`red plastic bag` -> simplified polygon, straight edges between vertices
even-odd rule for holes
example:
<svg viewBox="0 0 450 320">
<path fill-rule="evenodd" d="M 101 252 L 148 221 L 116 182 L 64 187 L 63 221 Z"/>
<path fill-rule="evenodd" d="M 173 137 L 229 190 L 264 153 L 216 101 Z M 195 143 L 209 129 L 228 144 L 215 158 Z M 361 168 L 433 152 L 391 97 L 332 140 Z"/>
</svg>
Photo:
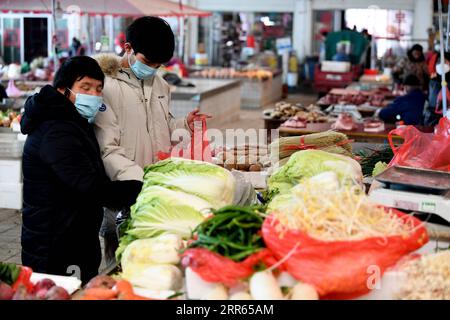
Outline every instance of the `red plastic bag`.
<svg viewBox="0 0 450 320">
<path fill-rule="evenodd" d="M 194 128 L 193 133 L 191 136 L 191 140 L 189 144 L 186 149 L 173 148 L 170 153 L 167 153 L 160 151 L 157 154 L 159 160 L 164 160 L 171 157 L 179 157 L 187 159 L 197 160 L 212 163 L 211 148 L 210 150 L 209 141 L 207 135 L 207 131 L 206 122 L 207 116 L 201 115 L 197 115 L 194 121 Z"/>
<path fill-rule="evenodd" d="M 373 271 L 378 271 L 380 277 L 386 269 L 394 264 L 405 255 L 423 246 L 428 240 L 427 233 L 420 220 L 396 210 L 392 211 L 406 221 L 411 218 L 411 223 L 416 227 L 414 232 L 407 238 L 400 236 L 392 236 L 384 238 L 378 237 L 368 238 L 363 240 L 345 241 L 322 241 L 311 237 L 304 232 L 289 230 L 282 237 L 276 228 L 278 223 L 273 216 L 269 216 L 265 221 L 262 228 L 263 239 L 268 248 L 272 251 L 276 258 L 281 259 L 290 254 L 289 258 L 284 262 L 284 266 L 291 275 L 300 281 L 313 285 L 321 297 L 327 299 L 345 299 L 354 298 L 369 292 L 371 281 L 374 275 Z"/>
<path fill-rule="evenodd" d="M 435 128 L 435 133 L 424 133 L 420 131 L 413 126 L 407 126 L 398 128 L 391 131 L 388 136 L 389 143 L 395 155 L 388 166 L 398 165 L 426 169 L 430 169 L 446 171 L 450 171 L 450 120 L 444 116 Z M 392 138 L 394 134 L 404 138 L 404 142 L 400 147 L 396 148 L 393 143 Z"/>
<path fill-rule="evenodd" d="M 205 281 L 215 283 L 221 283 L 229 287 L 233 287 L 238 284 L 239 281 L 249 277 L 255 272 L 253 267 L 260 262 L 263 262 L 268 268 L 277 262 L 276 261 L 269 249 L 264 249 L 248 257 L 243 262 L 236 262 L 228 258 L 203 248 L 193 248 L 185 251 L 182 260 L 183 267 L 189 267 Z"/>
</svg>

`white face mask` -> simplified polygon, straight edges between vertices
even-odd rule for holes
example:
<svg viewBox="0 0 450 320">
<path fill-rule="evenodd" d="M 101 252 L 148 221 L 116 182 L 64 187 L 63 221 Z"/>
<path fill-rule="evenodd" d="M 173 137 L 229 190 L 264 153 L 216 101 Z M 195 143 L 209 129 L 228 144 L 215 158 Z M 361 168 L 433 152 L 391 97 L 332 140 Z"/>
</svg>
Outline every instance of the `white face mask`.
<svg viewBox="0 0 450 320">
<path fill-rule="evenodd" d="M 444 71 L 442 71 L 442 66 L 439 62 L 436 66 L 436 70 L 437 74 L 441 75 L 442 76 L 444 74 L 448 73 L 450 71 L 450 67 L 449 65 L 445 63 L 444 66 Z"/>
</svg>

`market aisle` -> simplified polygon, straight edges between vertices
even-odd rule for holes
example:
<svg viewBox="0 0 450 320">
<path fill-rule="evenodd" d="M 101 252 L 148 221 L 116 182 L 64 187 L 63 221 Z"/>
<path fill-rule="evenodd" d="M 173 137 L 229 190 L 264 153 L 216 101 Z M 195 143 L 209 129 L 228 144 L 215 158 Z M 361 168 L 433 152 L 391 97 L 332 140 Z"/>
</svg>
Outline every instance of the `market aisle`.
<svg viewBox="0 0 450 320">
<path fill-rule="evenodd" d="M 21 217 L 19 211 L 15 210 L 5 209 L 0 209 L 0 261 L 16 263 L 20 263 L 21 261 L 20 253 L 21 249 L 20 245 L 21 223 Z"/>
<path fill-rule="evenodd" d="M 0 261 L 4 262 L 8 262 L 17 264 L 21 264 L 21 246 L 20 242 L 21 232 L 21 217 L 20 212 L 16 210 L 6 209 L 0 209 Z M 99 270 L 103 270 L 105 267 L 105 263 L 103 259 Z M 103 251 L 103 241 L 100 236 L 101 245 Z"/>
<path fill-rule="evenodd" d="M 264 129 L 264 122 L 262 118 L 262 112 L 264 109 L 273 108 L 275 104 L 270 104 L 265 107 L 256 109 L 241 109 L 239 113 L 239 120 L 227 123 L 217 128 L 222 130 L 229 129 Z M 318 99 L 316 94 L 290 94 L 287 99 L 281 100 L 291 103 L 301 103 L 306 106 L 310 104 L 315 103 Z"/>
</svg>

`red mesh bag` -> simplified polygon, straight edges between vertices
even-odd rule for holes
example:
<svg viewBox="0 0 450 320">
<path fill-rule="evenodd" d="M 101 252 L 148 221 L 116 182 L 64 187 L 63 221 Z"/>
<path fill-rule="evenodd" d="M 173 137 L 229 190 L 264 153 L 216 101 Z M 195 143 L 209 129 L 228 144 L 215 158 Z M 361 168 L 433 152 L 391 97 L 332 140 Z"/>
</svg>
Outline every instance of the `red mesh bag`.
<svg viewBox="0 0 450 320">
<path fill-rule="evenodd" d="M 415 229 L 407 239 L 400 236 L 379 237 L 368 238 L 363 240 L 343 241 L 320 241 L 303 232 L 289 230 L 281 236 L 276 227 L 278 223 L 273 216 L 269 216 L 265 221 L 262 228 L 263 237 L 267 247 L 272 251 L 276 258 L 281 259 L 290 254 L 289 258 L 284 262 L 284 266 L 291 275 L 300 281 L 313 285 L 321 297 L 327 299 L 350 299 L 368 293 L 370 289 L 369 282 L 373 274 L 371 266 L 378 266 L 381 276 L 386 269 L 394 264 L 405 255 L 423 246 L 428 240 L 427 232 L 418 219 L 395 210 L 393 212 L 403 219 L 411 219 Z"/>
<path fill-rule="evenodd" d="M 189 267 L 202 278 L 205 282 L 221 283 L 229 287 L 233 287 L 238 284 L 239 281 L 249 277 L 256 271 L 252 268 L 260 262 L 262 262 L 268 267 L 269 267 L 276 263 L 276 260 L 268 249 L 264 249 L 248 257 L 243 262 L 236 262 L 228 258 L 203 248 L 193 248 L 185 251 L 183 255 L 182 262 L 183 266 Z"/>
</svg>

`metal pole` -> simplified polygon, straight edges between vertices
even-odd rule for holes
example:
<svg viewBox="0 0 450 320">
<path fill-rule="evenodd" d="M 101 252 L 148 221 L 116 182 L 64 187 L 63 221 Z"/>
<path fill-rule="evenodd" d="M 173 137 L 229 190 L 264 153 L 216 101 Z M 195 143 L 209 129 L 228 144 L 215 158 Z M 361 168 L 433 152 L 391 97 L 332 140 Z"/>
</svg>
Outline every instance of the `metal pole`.
<svg viewBox="0 0 450 320">
<path fill-rule="evenodd" d="M 446 35 L 446 49 L 444 50 L 449 51 L 449 44 L 450 32 L 449 28 L 450 24 L 450 15 L 448 11 L 447 12 L 447 18 Z"/>
<path fill-rule="evenodd" d="M 440 45 L 441 43 L 440 48 L 441 70 L 444 71 L 445 60 L 444 51 L 443 27 L 443 17 L 442 0 L 438 0 L 439 19 L 439 23 Z M 445 76 L 444 72 L 441 77 L 442 79 L 441 85 L 442 89 L 442 94 L 443 112 L 443 116 L 447 116 L 447 96 L 446 98 L 447 92 L 447 85 L 445 77 Z"/>
<path fill-rule="evenodd" d="M 57 54 L 56 45 L 57 45 L 56 26 L 56 0 L 52 0 L 52 35 L 53 33 L 52 40 L 52 46 L 54 65 L 54 71 L 56 72 L 59 66 L 59 62 Z"/>
</svg>

